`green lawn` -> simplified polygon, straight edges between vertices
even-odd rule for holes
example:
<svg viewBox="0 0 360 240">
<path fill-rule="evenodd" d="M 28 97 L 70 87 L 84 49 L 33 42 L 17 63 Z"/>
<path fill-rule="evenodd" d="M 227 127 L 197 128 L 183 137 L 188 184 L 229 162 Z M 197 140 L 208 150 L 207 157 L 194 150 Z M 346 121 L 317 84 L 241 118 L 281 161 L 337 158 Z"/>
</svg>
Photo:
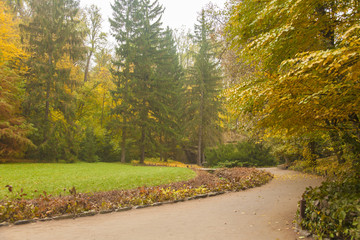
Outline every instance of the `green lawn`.
<svg viewBox="0 0 360 240">
<path fill-rule="evenodd" d="M 64 195 L 69 193 L 68 189 L 74 186 L 78 192 L 89 192 L 106 191 L 118 189 L 130 189 L 142 186 L 153 186 L 186 180 L 194 178 L 196 174 L 192 170 L 183 168 L 159 167 L 144 167 L 127 165 L 116 163 L 87 163 L 65 164 L 58 164 L 51 163 L 47 164 L 0 164 L 0 199 L 3 199 L 6 195 L 13 196 L 5 186 L 10 184 L 16 192 L 20 192 L 21 188 L 28 194 L 27 198 L 34 198 L 44 191 L 48 194 L 57 195 Z"/>
</svg>

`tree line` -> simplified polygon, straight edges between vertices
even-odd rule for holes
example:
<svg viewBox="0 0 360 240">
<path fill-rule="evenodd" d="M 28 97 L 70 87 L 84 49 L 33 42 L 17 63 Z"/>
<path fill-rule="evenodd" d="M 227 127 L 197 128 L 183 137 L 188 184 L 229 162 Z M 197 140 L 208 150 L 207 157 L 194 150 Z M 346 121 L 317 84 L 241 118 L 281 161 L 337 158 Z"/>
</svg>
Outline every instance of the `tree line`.
<svg viewBox="0 0 360 240">
<path fill-rule="evenodd" d="M 300 0 L 249 1 L 229 0 L 223 10 L 210 4 L 200 13 L 194 32 L 176 32 L 163 26 L 161 19 L 164 9 L 156 0 L 114 1 L 110 19 L 111 33 L 116 43 L 112 49 L 106 46 L 109 35 L 101 31 L 102 18 L 96 6 L 80 9 L 78 0 L 52 1 L 43 0 L 13 1 L 1 1 L 1 61 L 1 92 L 0 153 L 2 157 L 15 156 L 48 161 L 66 160 L 105 161 L 127 161 L 137 159 L 143 162 L 145 157 L 176 158 L 201 164 L 205 162 L 205 149 L 218 143 L 222 138 L 226 142 L 245 140 L 270 147 L 273 154 L 281 161 L 289 163 L 300 158 L 310 165 L 316 165 L 316 159 L 335 155 L 341 165 L 348 162 L 356 165 L 360 153 L 359 88 L 359 2 L 354 0 L 332 0 L 310 1 Z"/>
<path fill-rule="evenodd" d="M 27 1 L 0 1 L 1 26 L 0 63 L 1 86 L 0 101 L 0 156 L 4 158 L 15 157 L 47 162 L 61 161 L 72 162 L 79 160 L 92 162 L 99 161 L 116 161 L 127 162 L 136 159 L 143 163 L 146 157 L 159 157 L 164 160 L 171 158 L 181 158 L 185 161 L 193 161 L 201 165 L 204 161 L 204 150 L 220 133 L 219 114 L 221 110 L 221 98 L 218 97 L 221 89 L 221 73 L 218 61 L 216 44 L 211 38 L 214 31 L 207 19 L 205 11 L 200 14 L 194 32 L 190 37 L 193 51 L 187 53 L 190 57 L 187 65 L 181 64 L 176 41 L 172 30 L 163 26 L 161 19 L 164 9 L 157 1 L 145 0 L 115 0 L 111 6 L 114 13 L 110 16 L 111 34 L 115 39 L 115 46 L 112 50 L 107 44 L 108 34 L 101 31 L 102 17 L 98 7 L 91 6 L 81 10 L 78 0 L 29 0 Z"/>
</svg>

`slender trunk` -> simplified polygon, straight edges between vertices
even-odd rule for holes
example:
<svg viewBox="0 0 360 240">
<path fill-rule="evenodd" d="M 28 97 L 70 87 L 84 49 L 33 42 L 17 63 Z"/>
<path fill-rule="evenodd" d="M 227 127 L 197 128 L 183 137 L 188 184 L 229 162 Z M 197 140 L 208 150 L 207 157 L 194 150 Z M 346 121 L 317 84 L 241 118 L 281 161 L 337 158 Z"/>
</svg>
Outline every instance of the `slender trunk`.
<svg viewBox="0 0 360 240">
<path fill-rule="evenodd" d="M 199 130 L 198 135 L 199 133 L 198 140 L 198 157 L 197 164 L 200 166 L 202 166 L 203 148 L 203 113 L 204 109 L 203 102 L 203 92 L 201 92 L 200 112 L 200 119 Z"/>
<path fill-rule="evenodd" d="M 46 84 L 45 109 L 44 122 L 45 120 L 45 129 L 43 137 L 44 137 L 44 142 L 46 142 L 48 137 L 49 129 L 49 123 L 50 105 L 50 94 L 51 88 L 52 70 L 52 58 L 50 53 L 49 56 L 48 63 L 50 68 L 49 75 L 48 79 L 46 79 Z"/>
<path fill-rule="evenodd" d="M 145 126 L 142 126 L 141 132 L 140 147 L 140 164 L 144 164 L 145 156 Z"/>
<path fill-rule="evenodd" d="M 103 95 L 102 107 L 101 118 L 101 127 L 103 127 L 104 112 L 105 100 L 105 92 Z"/>
<path fill-rule="evenodd" d="M 88 76 L 90 64 L 91 58 L 93 53 L 94 52 L 90 51 L 87 61 L 85 71 L 84 78 L 84 82 L 87 82 L 88 80 Z"/>
<path fill-rule="evenodd" d="M 124 117 L 124 125 L 122 129 L 122 136 L 121 151 L 122 151 L 121 154 L 121 162 L 124 163 L 126 162 L 126 136 L 127 138 L 126 133 L 126 128 L 125 123 L 126 125 L 126 120 Z"/>
<path fill-rule="evenodd" d="M 318 4 L 320 5 L 316 8 L 317 13 L 318 13 L 320 18 L 323 18 L 328 17 L 327 21 L 328 25 L 322 30 L 321 31 L 322 36 L 323 34 L 324 40 L 324 47 L 327 49 L 333 49 L 335 46 L 335 26 L 336 18 L 334 12 L 334 7 L 335 9 L 334 3 L 331 3 L 330 6 L 326 6 L 322 4 Z"/>
<path fill-rule="evenodd" d="M 199 128 L 198 145 L 198 154 L 197 163 L 200 167 L 202 163 L 201 159 L 202 161 L 202 127 L 200 124 Z"/>
<path fill-rule="evenodd" d="M 310 159 L 309 159 L 313 167 L 314 165 L 314 168 L 317 164 L 316 146 L 316 142 L 312 140 L 308 143 L 308 147 L 310 151 Z"/>
</svg>

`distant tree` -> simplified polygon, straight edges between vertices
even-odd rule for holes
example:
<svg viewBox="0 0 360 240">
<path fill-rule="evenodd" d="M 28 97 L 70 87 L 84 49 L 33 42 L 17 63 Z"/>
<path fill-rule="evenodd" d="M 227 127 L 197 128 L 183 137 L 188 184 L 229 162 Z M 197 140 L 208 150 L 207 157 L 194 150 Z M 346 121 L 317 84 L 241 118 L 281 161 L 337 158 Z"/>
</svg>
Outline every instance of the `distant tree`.
<svg viewBox="0 0 360 240">
<path fill-rule="evenodd" d="M 27 42 L 27 51 L 32 54 L 28 61 L 29 71 L 27 75 L 26 88 L 26 99 L 24 105 L 26 115 L 38 130 L 37 134 L 33 136 L 34 142 L 39 146 L 37 156 L 43 159 L 52 160 L 52 158 L 58 158 L 69 159 L 76 155 L 75 145 L 72 141 L 75 136 L 74 113 L 75 106 L 74 95 L 75 78 L 72 74 L 72 70 L 76 67 L 74 63 L 83 56 L 84 50 L 83 44 L 84 34 L 81 30 L 79 16 L 79 2 L 75 0 L 30 0 L 29 5 L 32 14 L 29 22 L 23 24 L 22 27 L 24 34 L 24 38 Z M 54 154 L 54 150 L 58 150 L 58 154 Z"/>
<path fill-rule="evenodd" d="M 127 149 L 128 135 L 130 129 L 133 129 L 132 125 L 129 121 L 133 118 L 134 110 L 132 87 L 134 79 L 134 64 L 136 51 L 134 42 L 139 26 L 139 8 L 140 10 L 139 1 L 134 0 L 122 1 L 116 0 L 112 6 L 113 12 L 113 17 L 110 21 L 112 33 L 117 42 L 116 51 L 116 57 L 113 63 L 115 68 L 112 70 L 113 80 L 116 87 L 112 93 L 114 101 L 114 105 L 112 115 L 116 116 L 114 124 L 112 124 L 112 128 L 116 128 L 120 125 L 121 131 L 121 162 L 125 162 Z"/>
<path fill-rule="evenodd" d="M 100 45 L 105 41 L 106 35 L 105 33 L 101 31 L 102 27 L 102 18 L 100 13 L 100 9 L 96 6 L 95 5 L 91 5 L 90 7 L 86 9 L 87 23 L 88 28 L 87 35 L 87 40 L 88 44 L 87 48 L 86 64 L 85 68 L 84 81 L 85 82 L 89 80 L 89 72 L 91 60 L 93 55 L 95 51 L 99 49 Z"/>
<path fill-rule="evenodd" d="M 184 96 L 185 98 L 184 89 L 184 72 L 179 60 L 179 55 L 178 55 L 172 30 L 168 27 L 165 32 L 162 34 L 160 44 L 160 52 L 158 56 L 157 79 L 159 91 L 157 97 L 157 106 L 153 109 L 154 115 L 158 121 L 157 122 L 155 134 L 157 134 L 159 140 L 158 145 L 161 160 L 167 160 L 172 153 L 173 157 L 177 147 L 181 143 L 184 133 L 181 126 L 182 116 L 184 109 Z"/>
<path fill-rule="evenodd" d="M 204 161 L 204 149 L 208 146 L 219 136 L 220 130 L 219 121 L 220 123 L 219 114 L 221 111 L 221 100 L 219 96 L 221 89 L 221 76 L 219 64 L 216 58 L 216 54 L 215 47 L 210 38 L 213 30 L 206 20 L 204 9 L 198 19 L 198 25 L 195 25 L 195 42 L 198 46 L 199 50 L 195 54 L 194 60 L 195 58 L 194 66 L 190 68 L 189 77 L 190 84 L 188 88 L 188 109 L 187 115 L 192 117 L 188 122 L 189 129 L 197 134 L 193 137 L 197 140 L 198 155 L 197 153 L 197 164 L 202 165 Z"/>
<path fill-rule="evenodd" d="M 7 157 L 21 154 L 29 146 L 33 146 L 32 142 L 27 137 L 31 129 L 28 123 L 26 123 L 25 118 L 21 115 L 20 106 L 23 95 L 20 87 L 23 82 L 20 72 L 24 70 L 21 62 L 27 58 L 26 54 L 22 51 L 20 42 L 19 29 L 13 15 L 3 1 L 0 1 L 0 20 L 1 24 L 0 33 L 0 113 L 0 157 Z"/>
</svg>

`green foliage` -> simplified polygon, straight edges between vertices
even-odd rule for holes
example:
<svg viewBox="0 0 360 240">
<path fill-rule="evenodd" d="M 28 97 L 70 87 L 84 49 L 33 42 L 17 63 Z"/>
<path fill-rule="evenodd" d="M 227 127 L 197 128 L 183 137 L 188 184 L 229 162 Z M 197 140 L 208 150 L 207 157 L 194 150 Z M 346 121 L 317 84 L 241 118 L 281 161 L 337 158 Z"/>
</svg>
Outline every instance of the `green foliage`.
<svg viewBox="0 0 360 240">
<path fill-rule="evenodd" d="M 23 106 L 25 115 L 38 131 L 32 137 L 33 142 L 39 147 L 37 152 L 31 151 L 30 155 L 38 159 L 46 161 L 53 161 L 61 158 L 67 161 L 71 162 L 76 159 L 77 151 L 75 142 L 76 128 L 74 121 L 75 115 L 75 85 L 78 75 L 74 74 L 78 68 L 74 63 L 81 59 L 84 52 L 83 41 L 84 33 L 80 25 L 79 12 L 79 1 L 75 0 L 56 0 L 52 1 L 48 0 L 30 0 L 28 4 L 30 14 L 29 19 L 21 25 L 23 35 L 23 39 L 26 43 L 26 50 L 31 56 L 26 62 L 28 67 L 26 75 L 26 96 Z M 53 157 L 50 152 L 54 150 L 58 152 Z"/>
<path fill-rule="evenodd" d="M 306 202 L 305 216 L 301 221 L 301 226 L 309 230 L 317 235 L 322 239 L 328 237 L 332 239 L 360 239 L 360 183 L 358 177 L 356 178 L 350 178 L 340 181 L 325 181 L 320 187 L 307 189 L 303 196 Z"/>
<path fill-rule="evenodd" d="M 263 166 L 273 166 L 277 163 L 275 157 L 270 154 L 270 149 L 267 148 L 260 144 L 256 144 L 249 142 L 240 142 L 236 144 L 226 144 L 220 145 L 215 148 L 211 148 L 207 149 L 205 156 L 208 165 L 214 167 L 247 167 L 254 166 L 258 167 Z"/>
<path fill-rule="evenodd" d="M 221 82 L 221 75 L 218 62 L 216 58 L 216 46 L 212 41 L 211 37 L 214 32 L 212 27 L 206 18 L 204 9 L 198 17 L 198 24 L 195 25 L 194 43 L 198 49 L 194 54 L 194 64 L 189 68 L 188 77 L 188 85 L 186 95 L 185 123 L 187 127 L 188 134 L 193 142 L 197 147 L 197 164 L 201 166 L 205 160 L 204 157 L 205 148 L 219 142 L 221 129 L 220 124 L 220 116 L 222 100 L 220 96 Z"/>
<path fill-rule="evenodd" d="M 143 186 L 129 190 L 116 190 L 105 192 L 80 193 L 75 187 L 69 189 L 70 196 L 55 197 L 43 192 L 38 198 L 31 200 L 23 199 L 27 196 L 22 191 L 17 194 L 15 193 L 13 199 L 6 199 L 0 202 L 0 222 L 6 221 L 10 222 L 14 222 L 18 220 L 38 218 L 46 218 L 66 214 L 70 214 L 74 216 L 82 212 L 90 210 L 96 212 L 120 209 L 126 207 L 149 205 L 160 202 L 184 200 L 188 198 L 206 194 L 211 192 L 238 191 L 262 185 L 268 182 L 272 179 L 272 175 L 268 173 L 254 169 L 240 168 L 235 168 L 230 170 L 226 169 L 217 170 L 214 175 L 202 171 L 198 173 L 197 177 L 191 180 L 180 182 L 181 178 L 172 179 L 169 184 L 153 187 L 147 187 Z M 154 169 L 171 171 L 177 168 L 151 168 Z M 176 169 L 181 171 L 192 172 L 187 169 Z M 13 191 L 12 187 L 8 186 L 9 191 Z M 173 173 L 174 176 L 179 173 Z"/>
<path fill-rule="evenodd" d="M 89 128 L 87 128 L 85 132 L 85 137 L 80 145 L 80 149 L 81 147 L 79 154 L 80 160 L 87 162 L 97 162 L 99 161 L 99 157 L 97 156 L 98 146 L 99 145 L 97 141 L 96 135 L 94 133 L 93 129 Z"/>
<path fill-rule="evenodd" d="M 130 144 L 135 142 L 138 154 L 138 159 L 143 163 L 145 159 L 145 155 L 150 156 L 159 154 L 166 159 L 173 152 L 181 138 L 178 121 L 180 117 L 181 105 L 181 95 L 183 91 L 182 74 L 171 30 L 166 28 L 165 32 L 161 27 L 161 17 L 164 10 L 158 1 L 115 1 L 112 6 L 113 12 L 113 17 L 110 21 L 113 34 L 117 41 L 115 67 L 112 72 L 114 85 L 117 87 L 111 92 L 115 103 L 112 109 L 113 120 L 109 126 L 112 131 L 118 131 L 120 136 L 121 162 L 129 161 L 128 152 L 132 151 Z"/>
</svg>

